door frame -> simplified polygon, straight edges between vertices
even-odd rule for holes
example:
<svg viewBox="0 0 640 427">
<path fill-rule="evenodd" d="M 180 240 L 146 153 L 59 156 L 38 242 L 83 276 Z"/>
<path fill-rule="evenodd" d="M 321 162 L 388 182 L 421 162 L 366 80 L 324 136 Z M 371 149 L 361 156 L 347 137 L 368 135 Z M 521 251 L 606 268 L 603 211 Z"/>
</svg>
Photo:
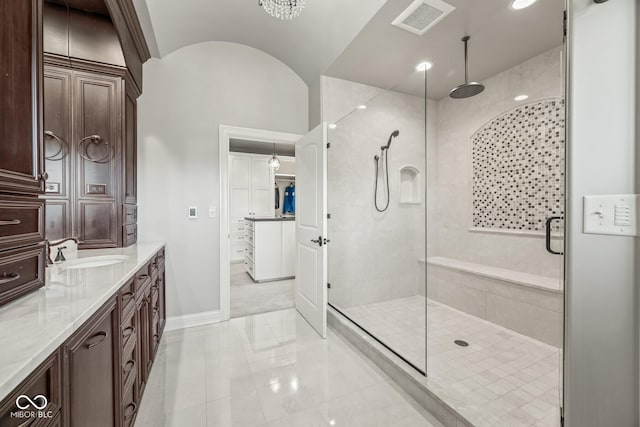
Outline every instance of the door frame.
<svg viewBox="0 0 640 427">
<path fill-rule="evenodd" d="M 219 233 L 220 269 L 219 279 L 220 317 L 221 321 L 229 320 L 231 315 L 230 310 L 230 229 L 229 206 L 229 151 L 230 139 L 245 139 L 273 144 L 284 143 L 296 143 L 303 135 L 298 134 L 224 125 L 219 125 L 219 160 L 218 164 L 219 174 Z"/>
</svg>

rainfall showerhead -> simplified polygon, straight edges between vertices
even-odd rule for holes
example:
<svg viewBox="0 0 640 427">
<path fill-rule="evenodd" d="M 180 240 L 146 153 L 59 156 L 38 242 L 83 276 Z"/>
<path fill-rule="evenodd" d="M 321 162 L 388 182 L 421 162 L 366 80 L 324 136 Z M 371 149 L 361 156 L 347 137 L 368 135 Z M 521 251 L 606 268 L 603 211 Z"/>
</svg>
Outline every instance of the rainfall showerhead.
<svg viewBox="0 0 640 427">
<path fill-rule="evenodd" d="M 451 98 L 458 99 L 462 99 L 471 97 L 476 95 L 482 92 L 485 88 L 484 84 L 477 82 L 469 82 L 468 75 L 468 51 L 467 46 L 470 36 L 466 36 L 461 39 L 464 43 L 464 50 L 465 72 L 465 82 L 451 90 L 449 94 Z"/>
<path fill-rule="evenodd" d="M 385 148 L 385 149 L 389 149 L 392 139 L 398 137 L 399 135 L 399 130 L 394 130 L 389 137 L 388 142 Z"/>
</svg>

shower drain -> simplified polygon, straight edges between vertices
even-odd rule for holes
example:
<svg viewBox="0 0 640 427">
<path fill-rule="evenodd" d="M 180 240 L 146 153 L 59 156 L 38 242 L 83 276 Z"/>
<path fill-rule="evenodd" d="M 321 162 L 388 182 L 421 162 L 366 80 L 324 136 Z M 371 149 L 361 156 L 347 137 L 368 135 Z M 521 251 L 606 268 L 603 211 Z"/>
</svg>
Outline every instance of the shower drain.
<svg viewBox="0 0 640 427">
<path fill-rule="evenodd" d="M 469 345 L 469 343 L 463 340 L 455 340 L 454 343 L 459 346 L 464 347 L 468 347 Z"/>
</svg>

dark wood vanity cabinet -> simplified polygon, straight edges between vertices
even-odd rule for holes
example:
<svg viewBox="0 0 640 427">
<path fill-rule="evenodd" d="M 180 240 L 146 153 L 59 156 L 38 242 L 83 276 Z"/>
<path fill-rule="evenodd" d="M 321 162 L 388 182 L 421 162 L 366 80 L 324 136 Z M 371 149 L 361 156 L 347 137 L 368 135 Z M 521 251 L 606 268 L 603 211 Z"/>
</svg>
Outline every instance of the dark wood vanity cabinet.
<svg viewBox="0 0 640 427">
<path fill-rule="evenodd" d="M 59 348 L 8 396 L 0 404 L 0 426 L 16 427 L 91 426 L 133 426 L 166 323 L 164 257 L 164 247 L 130 279 Z M 44 411 L 49 414 L 33 423 L 22 424 L 27 420 L 10 415 L 16 411 L 16 398 L 22 394 L 32 397 L 43 394 L 49 401 Z"/>
<path fill-rule="evenodd" d="M 43 171 L 41 138 L 42 76 L 42 0 L 1 0 L 0 6 L 0 192 L 28 194 L 40 194 L 43 189 Z"/>
</svg>

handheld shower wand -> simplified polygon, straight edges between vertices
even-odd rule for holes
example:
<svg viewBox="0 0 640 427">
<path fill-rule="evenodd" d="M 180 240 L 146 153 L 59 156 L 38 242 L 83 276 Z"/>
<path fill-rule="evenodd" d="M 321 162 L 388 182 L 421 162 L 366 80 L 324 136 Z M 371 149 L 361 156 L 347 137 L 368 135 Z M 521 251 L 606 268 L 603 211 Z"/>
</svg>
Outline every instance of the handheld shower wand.
<svg viewBox="0 0 640 427">
<path fill-rule="evenodd" d="M 399 136 L 399 130 L 394 130 L 389 137 L 388 141 L 386 145 L 381 146 L 381 152 L 380 156 L 376 155 L 374 156 L 375 168 L 375 180 L 374 199 L 374 203 L 375 207 L 378 212 L 383 212 L 387 210 L 389 206 L 390 202 L 390 187 L 389 183 L 388 162 L 388 151 L 390 147 L 391 143 L 393 139 Z M 385 164 L 385 175 L 384 179 L 386 180 L 386 204 L 383 209 L 378 206 L 378 200 L 377 196 L 378 194 L 379 162 L 382 160 Z"/>
</svg>

